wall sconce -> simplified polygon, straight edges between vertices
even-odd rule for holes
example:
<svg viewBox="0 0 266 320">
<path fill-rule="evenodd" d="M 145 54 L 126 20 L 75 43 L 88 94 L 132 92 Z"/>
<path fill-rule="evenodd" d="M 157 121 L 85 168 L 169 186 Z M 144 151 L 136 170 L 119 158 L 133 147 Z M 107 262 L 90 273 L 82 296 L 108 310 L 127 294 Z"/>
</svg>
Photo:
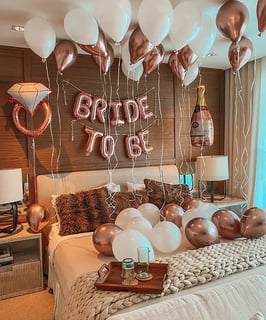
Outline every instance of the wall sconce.
<svg viewBox="0 0 266 320">
<path fill-rule="evenodd" d="M 205 185 L 205 190 L 202 190 L 202 181 L 210 182 L 210 201 L 212 202 L 215 200 L 221 200 L 225 198 L 226 194 L 226 182 L 229 178 L 228 167 L 228 157 L 223 155 L 214 155 L 210 156 L 201 156 L 197 157 L 196 165 L 196 169 L 199 186 L 198 189 L 200 199 L 207 190 L 207 185 Z M 224 195 L 220 198 L 214 199 L 214 182 L 218 181 L 224 181 Z"/>
<path fill-rule="evenodd" d="M 0 214 L 0 232 L 6 233 L 10 233 L 16 230 L 18 217 L 17 202 L 21 201 L 23 197 L 22 178 L 22 171 L 19 167 L 19 169 L 4 169 L 0 170 L 0 204 L 10 205 L 12 208 L 2 210 L 1 207 Z M 3 208 L 6 206 L 2 206 Z"/>
</svg>

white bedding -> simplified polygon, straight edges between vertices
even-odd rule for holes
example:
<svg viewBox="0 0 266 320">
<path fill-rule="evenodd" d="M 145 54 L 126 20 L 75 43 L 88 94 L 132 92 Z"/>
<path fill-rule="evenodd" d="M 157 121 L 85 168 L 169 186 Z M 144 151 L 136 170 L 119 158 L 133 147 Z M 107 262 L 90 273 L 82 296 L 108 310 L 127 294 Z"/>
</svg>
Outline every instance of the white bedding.
<svg viewBox="0 0 266 320">
<path fill-rule="evenodd" d="M 186 320 L 200 319 L 205 320 L 217 320 L 221 319 L 232 320 L 263 320 L 263 314 L 266 320 L 266 266 L 264 265 L 204 284 L 183 290 L 178 293 L 156 299 L 134 305 L 118 312 L 108 319 L 113 320 L 124 320 L 137 319 L 146 320 L 150 319 L 155 320 L 179 319 Z M 55 222 L 50 233 L 49 250 L 49 287 L 53 288 L 56 302 L 55 309 L 55 320 L 66 320 L 61 316 L 67 299 L 70 293 L 71 287 L 79 275 L 98 270 L 103 263 L 107 263 L 115 258 L 106 257 L 98 253 L 92 244 L 92 232 L 62 237 L 58 236 L 58 227 Z M 171 166 L 155 167 L 144 168 L 126 169 L 117 169 L 110 180 L 110 173 L 106 170 L 84 172 L 57 174 L 56 178 L 52 175 L 38 176 L 37 182 L 38 192 L 38 202 L 47 205 L 52 211 L 51 196 L 55 194 L 75 192 L 95 187 L 110 182 L 126 186 L 126 182 L 142 183 L 144 177 L 159 180 L 163 171 L 163 181 L 169 183 L 178 183 L 178 171 L 175 166 Z M 177 251 L 179 252 L 193 248 L 183 235 L 181 244 Z"/>
<path fill-rule="evenodd" d="M 155 320 L 168 319 L 201 319 L 205 320 L 212 319 L 240 319 L 238 320 L 250 319 L 257 311 L 266 314 L 266 267 L 262 266 L 253 269 L 231 275 L 221 279 L 181 291 L 176 294 L 159 298 L 160 302 L 153 300 L 134 305 L 117 313 L 117 314 L 108 318 L 111 320 L 142 319 L 142 320 L 151 319 Z M 49 286 L 54 289 L 56 300 L 56 320 L 63 320 L 62 315 L 65 302 L 72 286 L 79 275 L 92 272 L 98 270 L 103 263 L 107 263 L 115 258 L 111 257 L 106 257 L 98 253 L 95 249 L 92 242 L 92 233 L 81 234 L 61 237 L 56 234 L 57 227 L 53 226 L 53 236 L 49 246 L 50 252 L 50 261 Z M 193 249 L 184 236 L 182 236 L 183 241 L 177 252 L 189 249 Z"/>
</svg>

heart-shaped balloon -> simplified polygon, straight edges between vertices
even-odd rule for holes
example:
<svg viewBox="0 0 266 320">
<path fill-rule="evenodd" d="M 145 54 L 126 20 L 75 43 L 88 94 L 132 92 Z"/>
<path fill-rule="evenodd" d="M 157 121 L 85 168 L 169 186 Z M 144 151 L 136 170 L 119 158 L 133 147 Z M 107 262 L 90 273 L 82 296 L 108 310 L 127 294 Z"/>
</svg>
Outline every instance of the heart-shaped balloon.
<svg viewBox="0 0 266 320">
<path fill-rule="evenodd" d="M 153 48 L 154 47 L 145 36 L 141 30 L 138 26 L 132 33 L 129 38 L 129 45 L 130 59 L 132 64 L 134 64 L 146 56 Z"/>
<path fill-rule="evenodd" d="M 40 232 L 49 222 L 49 212 L 47 208 L 41 204 L 35 203 L 30 206 L 27 211 L 26 217 L 30 230 L 36 233 Z"/>
<path fill-rule="evenodd" d="M 162 61 L 164 57 L 165 52 L 164 47 L 160 44 L 152 49 L 145 57 L 143 62 L 144 74 L 148 75 L 150 73 L 157 68 L 157 67 Z"/>
<path fill-rule="evenodd" d="M 107 47 L 107 52 L 108 52 L 107 56 L 96 55 L 92 55 L 92 58 L 101 71 L 102 72 L 105 74 L 110 70 L 110 68 L 114 61 L 114 51 L 111 45 L 108 42 Z"/>
<path fill-rule="evenodd" d="M 239 43 L 232 43 L 229 48 L 228 53 L 228 55 L 229 61 L 234 71 L 237 71 L 241 69 L 241 67 L 245 65 L 249 60 L 251 56 L 253 50 L 253 46 L 251 41 L 248 39 L 244 37 L 243 36 Z"/>
<path fill-rule="evenodd" d="M 183 82 L 184 80 L 185 74 L 185 70 L 178 58 L 178 53 L 174 51 L 174 52 L 171 53 L 168 60 L 168 64 L 172 72 L 177 78 L 180 82 Z"/>
<path fill-rule="evenodd" d="M 187 69 L 194 63 L 197 58 L 196 54 L 194 53 L 188 45 L 187 45 L 178 51 L 178 58 L 182 65 L 185 70 L 189 70 Z"/>
</svg>

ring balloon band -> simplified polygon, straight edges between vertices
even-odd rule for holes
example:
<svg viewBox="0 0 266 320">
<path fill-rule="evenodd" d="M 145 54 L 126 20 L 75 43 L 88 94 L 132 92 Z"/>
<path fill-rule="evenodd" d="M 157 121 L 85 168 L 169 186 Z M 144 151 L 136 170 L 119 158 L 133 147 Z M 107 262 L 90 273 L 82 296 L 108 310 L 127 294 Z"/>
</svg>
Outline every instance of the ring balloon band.
<svg viewBox="0 0 266 320">
<path fill-rule="evenodd" d="M 36 129 L 30 130 L 26 128 L 20 123 L 19 116 L 19 111 L 23 108 L 24 108 L 22 104 L 16 103 L 13 109 L 13 121 L 17 128 L 19 130 L 24 134 L 28 136 L 34 137 L 39 136 L 43 133 L 51 121 L 51 110 L 48 104 L 44 102 L 42 102 L 38 105 L 42 108 L 45 115 L 45 118 L 43 122 L 40 127 Z"/>
</svg>

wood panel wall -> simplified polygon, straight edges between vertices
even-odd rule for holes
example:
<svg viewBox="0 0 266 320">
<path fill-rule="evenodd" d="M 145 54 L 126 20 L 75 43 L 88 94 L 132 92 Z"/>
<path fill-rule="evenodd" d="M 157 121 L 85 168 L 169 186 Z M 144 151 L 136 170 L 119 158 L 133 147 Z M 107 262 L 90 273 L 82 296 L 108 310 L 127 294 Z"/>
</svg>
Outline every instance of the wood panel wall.
<svg viewBox="0 0 266 320">
<path fill-rule="evenodd" d="M 49 172 L 97 169 L 103 169 L 108 167 L 126 167 L 165 164 L 175 164 L 180 168 L 184 168 L 184 164 L 194 160 L 200 153 L 199 148 L 191 147 L 189 136 L 190 120 L 196 101 L 196 89 L 200 82 L 206 86 L 206 101 L 214 121 L 215 136 L 214 145 L 203 150 L 204 155 L 211 154 L 222 154 L 224 142 L 224 74 L 222 70 L 207 69 L 201 68 L 199 77 L 187 87 L 183 87 L 173 74 L 167 64 L 161 64 L 159 70 L 154 71 L 146 77 L 144 75 L 138 83 L 126 78 L 124 74 L 119 71 L 120 61 L 116 59 L 108 75 L 101 75 L 98 66 L 94 63 L 89 55 L 78 55 L 76 62 L 64 71 L 62 75 L 58 74 L 55 59 L 52 54 L 45 63 L 29 49 L 8 47 L 1 46 L 0 51 L 0 168 L 7 168 L 22 167 L 24 179 L 29 173 L 32 202 L 34 201 L 35 181 L 36 175 Z M 84 130 L 86 126 L 100 132 L 109 132 L 109 127 L 97 121 L 92 123 L 87 119 L 76 121 L 73 111 L 76 95 L 82 92 L 110 100 L 132 98 L 146 93 L 148 100 L 149 110 L 155 115 L 149 120 L 139 120 L 134 124 L 126 124 L 120 127 L 110 126 L 111 135 L 117 139 L 115 150 L 115 156 L 109 162 L 101 156 L 99 138 L 90 156 L 86 156 L 86 148 L 88 137 Z M 51 89 L 48 102 L 52 110 L 52 119 L 51 124 L 41 136 L 33 138 L 26 136 L 17 130 L 12 120 L 12 113 L 13 105 L 9 101 L 8 89 L 16 82 L 40 82 Z M 127 158 L 124 142 L 126 135 L 136 133 L 146 128 L 150 131 L 149 142 L 154 148 L 150 155 L 143 154 L 135 160 Z M 39 107 L 32 118 L 23 109 L 20 113 L 20 121 L 29 128 L 37 128 L 43 119 L 43 113 Z"/>
</svg>

